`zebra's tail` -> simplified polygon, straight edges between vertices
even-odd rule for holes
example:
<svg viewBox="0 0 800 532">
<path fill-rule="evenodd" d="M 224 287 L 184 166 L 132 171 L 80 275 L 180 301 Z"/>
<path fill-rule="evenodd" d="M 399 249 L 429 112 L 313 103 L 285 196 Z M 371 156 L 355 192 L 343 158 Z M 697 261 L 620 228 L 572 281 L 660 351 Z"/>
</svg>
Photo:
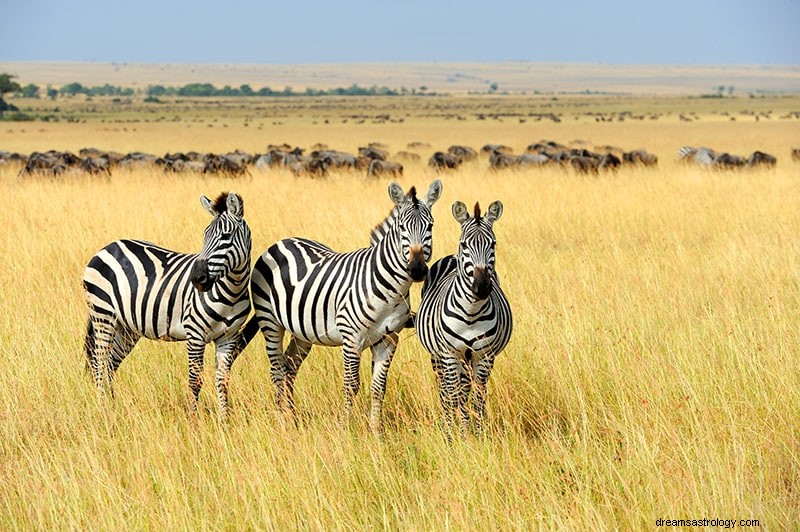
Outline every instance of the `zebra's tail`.
<svg viewBox="0 0 800 532">
<path fill-rule="evenodd" d="M 243 328 L 241 329 L 240 336 L 233 354 L 233 360 L 235 360 L 244 349 L 253 339 L 260 329 L 259 323 L 255 316 L 252 316 L 247 322 Z"/>
<path fill-rule="evenodd" d="M 92 364 L 95 354 L 95 332 L 91 318 L 88 319 L 85 341 L 84 342 L 85 364 L 84 368 L 87 373 L 91 373 L 92 369 Z"/>
</svg>

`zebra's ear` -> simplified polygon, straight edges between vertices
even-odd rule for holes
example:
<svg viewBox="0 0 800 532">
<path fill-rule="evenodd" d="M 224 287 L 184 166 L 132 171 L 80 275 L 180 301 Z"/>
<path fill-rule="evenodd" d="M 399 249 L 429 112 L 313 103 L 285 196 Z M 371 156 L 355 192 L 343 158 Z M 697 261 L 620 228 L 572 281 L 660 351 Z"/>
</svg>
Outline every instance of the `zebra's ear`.
<svg viewBox="0 0 800 532">
<path fill-rule="evenodd" d="M 470 216 L 467 208 L 465 204 L 460 201 L 455 201 L 452 206 L 452 213 L 455 219 L 461 224 L 468 220 Z"/>
<path fill-rule="evenodd" d="M 499 199 L 489 205 L 485 218 L 492 224 L 498 220 L 502 216 L 503 210 L 503 204 Z"/>
<path fill-rule="evenodd" d="M 213 216 L 217 216 L 218 213 L 214 210 L 214 202 L 205 195 L 201 195 L 200 200 L 201 200 L 201 204 L 205 210 L 209 212 Z"/>
<path fill-rule="evenodd" d="M 389 195 L 395 205 L 399 206 L 403 204 L 405 200 L 405 193 L 401 187 L 395 182 L 391 182 L 388 189 Z"/>
<path fill-rule="evenodd" d="M 230 214 L 238 217 L 242 219 L 244 215 L 243 208 L 243 202 L 241 197 L 237 194 L 233 192 L 229 192 L 228 194 L 226 203 L 227 211 Z"/>
<path fill-rule="evenodd" d="M 428 207 L 430 207 L 440 198 L 442 190 L 442 184 L 440 179 L 435 179 L 437 180 L 433 181 L 429 188 L 425 202 Z"/>
</svg>

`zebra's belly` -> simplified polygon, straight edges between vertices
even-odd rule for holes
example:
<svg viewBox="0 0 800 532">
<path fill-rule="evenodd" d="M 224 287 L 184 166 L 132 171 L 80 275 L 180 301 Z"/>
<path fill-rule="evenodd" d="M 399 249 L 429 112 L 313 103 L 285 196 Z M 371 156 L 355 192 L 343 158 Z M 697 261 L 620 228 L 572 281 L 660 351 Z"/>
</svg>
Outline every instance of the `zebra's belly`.
<svg viewBox="0 0 800 532">
<path fill-rule="evenodd" d="M 405 300 L 400 300 L 394 307 L 388 306 L 378 312 L 374 317 L 374 321 L 372 325 L 362 330 L 357 342 L 359 348 L 363 349 L 376 343 L 389 334 L 397 332 L 403 328 L 410 317 L 410 308 Z"/>
</svg>

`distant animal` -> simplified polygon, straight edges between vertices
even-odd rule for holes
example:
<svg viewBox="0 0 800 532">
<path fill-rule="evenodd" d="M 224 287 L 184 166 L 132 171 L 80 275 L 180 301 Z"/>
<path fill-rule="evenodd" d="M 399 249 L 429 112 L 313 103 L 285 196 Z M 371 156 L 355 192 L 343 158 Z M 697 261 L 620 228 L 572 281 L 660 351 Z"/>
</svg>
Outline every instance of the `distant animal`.
<svg viewBox="0 0 800 532">
<path fill-rule="evenodd" d="M 457 253 L 440 259 L 430 269 L 422 289 L 422 298 L 414 321 L 419 341 L 431 355 L 431 360 L 439 390 L 445 430 L 450 439 L 454 417 L 459 416 L 462 435 L 467 432 L 470 422 L 468 403 L 472 390 L 476 432 L 482 432 L 488 380 L 496 357 L 508 345 L 513 327 L 511 308 L 502 290 L 495 267 L 496 257 L 495 253 L 496 239 L 492 226 L 502 216 L 503 206 L 500 201 L 493 202 L 482 217 L 479 203 L 475 205 L 472 217 L 463 201 L 456 201 L 452 207 L 452 214 L 461 226 L 461 234 Z"/>
<path fill-rule="evenodd" d="M 398 341 L 398 333 L 410 320 L 409 291 L 412 283 L 424 280 L 432 251 L 432 205 L 441 197 L 442 183 L 435 179 L 424 198 L 418 198 L 414 186 L 406 193 L 394 182 L 389 187 L 389 195 L 395 205 L 386 220 L 372 231 L 370 247 L 344 253 L 336 252 L 323 244 L 302 238 L 287 238 L 272 245 L 255 262 L 251 285 L 255 315 L 244 328 L 238 352 L 261 330 L 266 342 L 272 380 L 276 388 L 276 402 L 283 412 L 294 412 L 293 389 L 298 370 L 314 344 L 330 346 L 342 346 L 345 414 L 349 415 L 360 387 L 359 368 L 361 352 L 368 346 L 372 352 L 370 427 L 375 433 L 381 430 L 381 413 L 388 372 Z M 290 332 L 291 338 L 286 349 L 282 348 L 283 335 Z"/>
<path fill-rule="evenodd" d="M 448 152 L 461 158 L 461 160 L 466 162 L 477 158 L 478 154 L 473 148 L 467 146 L 459 145 L 453 145 L 448 148 Z"/>
<path fill-rule="evenodd" d="M 747 166 L 752 167 L 761 166 L 770 167 L 774 167 L 777 163 L 777 158 L 774 156 L 764 152 L 759 151 L 755 151 L 747 160 Z"/>
<path fill-rule="evenodd" d="M 417 162 L 421 161 L 421 157 L 419 154 L 407 151 L 398 151 L 393 158 L 396 160 L 400 160 L 408 162 Z"/>
<path fill-rule="evenodd" d="M 494 153 L 502 153 L 509 154 L 513 153 L 513 149 L 509 146 L 498 144 L 485 144 L 481 149 L 482 154 L 490 155 Z"/>
<path fill-rule="evenodd" d="M 403 174 L 403 165 L 397 162 L 389 161 L 385 161 L 376 159 L 371 161 L 366 175 L 372 177 L 377 177 L 385 175 L 390 175 L 394 177 L 401 177 Z"/>
<path fill-rule="evenodd" d="M 358 150 L 360 156 L 365 157 L 369 159 L 376 160 L 387 160 L 389 155 L 388 151 L 374 146 L 368 146 L 366 147 L 359 147 Z"/>
<path fill-rule="evenodd" d="M 99 392 L 110 391 L 113 395 L 112 380 L 119 366 L 141 337 L 159 340 L 187 342 L 189 386 L 193 399 L 192 407 L 195 412 L 202 383 L 204 345 L 214 341 L 216 348 L 216 383 L 220 419 L 225 421 L 228 411 L 228 379 L 240 328 L 250 311 L 249 293 L 251 234 L 244 217 L 243 202 L 239 194 L 221 193 L 214 201 L 202 195 L 201 204 L 213 217 L 205 232 L 203 248 L 198 254 L 178 253 L 141 240 L 118 240 L 107 245 L 91 258 L 83 274 L 84 295 L 89 309 L 89 317 L 84 347 L 87 363 Z"/>
<path fill-rule="evenodd" d="M 658 157 L 654 154 L 650 153 L 643 149 L 632 150 L 632 151 L 623 153 L 623 162 L 626 163 L 647 166 L 655 166 L 658 162 Z"/>
<path fill-rule="evenodd" d="M 412 141 L 407 144 L 407 149 L 427 149 L 432 147 L 429 143 L 420 141 Z"/>
<path fill-rule="evenodd" d="M 431 157 L 428 162 L 429 167 L 435 170 L 457 169 L 462 164 L 463 160 L 461 157 L 453 154 L 437 151 Z"/>
<path fill-rule="evenodd" d="M 792 148 L 791 151 L 791 156 L 792 160 L 796 162 L 800 162 L 800 148 Z"/>
</svg>

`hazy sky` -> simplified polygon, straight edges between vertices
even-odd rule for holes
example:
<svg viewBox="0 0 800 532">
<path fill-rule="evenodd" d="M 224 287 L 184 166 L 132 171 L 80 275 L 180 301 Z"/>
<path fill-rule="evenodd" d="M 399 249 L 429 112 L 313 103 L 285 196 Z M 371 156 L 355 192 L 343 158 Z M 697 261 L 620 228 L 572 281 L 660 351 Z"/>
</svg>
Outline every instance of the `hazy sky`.
<svg viewBox="0 0 800 532">
<path fill-rule="evenodd" d="M 416 61 L 514 61 L 701 64 L 800 64 L 800 0 L 675 0 L 668 1 L 622 0 L 591 1 L 539 0 L 515 1 L 433 0 L 279 0 L 197 0 L 193 2 L 161 0 L 0 0 L 0 61 L 65 61 L 207 63 L 312 63 Z"/>
</svg>

